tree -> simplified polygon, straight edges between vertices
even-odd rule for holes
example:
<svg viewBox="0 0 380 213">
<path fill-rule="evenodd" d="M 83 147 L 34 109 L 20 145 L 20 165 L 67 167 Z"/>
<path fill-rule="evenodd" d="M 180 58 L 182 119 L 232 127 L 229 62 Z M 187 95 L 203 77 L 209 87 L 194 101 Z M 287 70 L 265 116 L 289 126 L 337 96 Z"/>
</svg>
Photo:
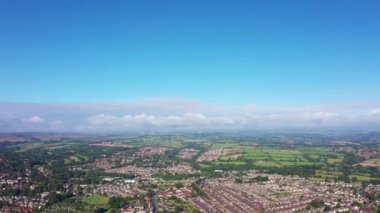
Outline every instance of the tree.
<svg viewBox="0 0 380 213">
<path fill-rule="evenodd" d="M 175 209 L 175 213 L 178 213 L 183 211 L 184 209 L 184 207 L 182 206 L 176 206 Z"/>
<path fill-rule="evenodd" d="M 99 208 L 95 210 L 94 213 L 103 213 L 107 211 L 103 208 Z"/>
<path fill-rule="evenodd" d="M 316 200 L 318 199 L 311 201 L 310 206 L 313 208 L 320 208 L 324 206 L 324 201 L 322 200 Z"/>
<path fill-rule="evenodd" d="M 176 184 L 175 182 L 175 187 L 178 189 L 183 187 L 184 186 L 183 183 L 179 182 L 177 182 Z"/>
<path fill-rule="evenodd" d="M 125 206 L 126 201 L 127 200 L 125 200 L 121 197 L 111 197 L 108 202 L 108 205 L 112 208 L 116 209 L 121 208 L 124 204 Z"/>
<path fill-rule="evenodd" d="M 154 191 L 151 189 L 149 189 L 147 193 L 147 196 L 152 197 L 154 196 Z"/>
<path fill-rule="evenodd" d="M 266 176 L 258 176 L 252 179 L 252 180 L 256 182 L 265 182 L 269 180 L 270 179 Z"/>
<path fill-rule="evenodd" d="M 346 175 L 340 175 L 339 177 L 338 175 L 338 180 L 341 181 L 345 182 L 346 183 L 350 183 L 351 182 L 350 178 Z"/>
<path fill-rule="evenodd" d="M 235 178 L 235 183 L 243 183 L 242 179 L 240 178 Z"/>
<path fill-rule="evenodd" d="M 362 208 L 363 206 L 363 204 L 357 201 L 355 201 L 351 204 L 354 206 L 358 206 L 356 207 Z"/>
</svg>

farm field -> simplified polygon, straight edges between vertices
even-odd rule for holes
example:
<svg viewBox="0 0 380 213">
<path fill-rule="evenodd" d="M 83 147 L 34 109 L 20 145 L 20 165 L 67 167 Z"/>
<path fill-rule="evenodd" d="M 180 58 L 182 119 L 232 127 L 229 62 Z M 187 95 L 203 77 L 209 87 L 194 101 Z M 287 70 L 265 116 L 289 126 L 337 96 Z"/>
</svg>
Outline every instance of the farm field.
<svg viewBox="0 0 380 213">
<path fill-rule="evenodd" d="M 74 143 L 60 143 L 56 144 L 43 147 L 45 148 L 43 149 L 49 150 L 53 150 L 65 148 L 71 147 L 77 145 Z"/>
<path fill-rule="evenodd" d="M 222 160 L 234 160 L 240 157 L 242 155 L 240 154 L 235 154 L 231 155 L 224 155 L 219 159 Z"/>
<path fill-rule="evenodd" d="M 324 178 L 332 179 L 337 178 L 341 175 L 343 175 L 343 173 L 341 172 L 334 172 L 328 171 L 318 170 L 317 169 L 316 174 L 317 179 L 326 179 Z M 349 175 L 349 177 L 350 179 L 355 178 L 359 181 L 364 181 L 377 180 L 377 178 L 374 178 L 370 177 L 370 174 L 360 173 L 356 173 Z"/>
<path fill-rule="evenodd" d="M 18 152 L 27 152 L 27 151 L 35 149 L 44 147 L 44 144 L 42 143 L 27 143 L 29 144 L 24 144 L 20 146 L 19 150 L 16 151 Z"/>
<path fill-rule="evenodd" d="M 108 203 L 109 199 L 109 197 L 100 195 L 95 195 L 95 196 L 88 198 L 84 200 L 87 204 L 96 205 L 106 205 Z"/>
<path fill-rule="evenodd" d="M 201 169 L 206 169 L 212 167 L 209 165 L 204 163 L 200 163 L 198 164 Z"/>
<path fill-rule="evenodd" d="M 336 152 L 331 148 L 322 147 L 324 148 L 315 147 L 310 148 L 303 146 L 297 146 L 291 149 L 289 148 L 271 147 L 255 145 L 250 146 L 245 144 L 236 144 L 230 142 L 226 143 L 215 143 L 209 148 L 214 149 L 221 148 L 234 150 L 240 150 L 240 153 L 233 155 L 223 155 L 219 160 L 208 163 L 199 164 L 200 168 L 208 170 L 214 168 L 220 168 L 220 166 L 244 166 L 248 169 L 251 165 L 254 168 L 280 168 L 289 167 L 312 166 L 322 166 L 322 168 L 328 168 L 340 163 L 343 161 L 345 154 Z M 321 179 L 328 178 L 332 179 L 337 177 L 342 174 L 322 171 L 320 169 L 315 176 Z M 355 177 L 360 181 L 369 180 L 371 179 L 367 174 L 353 174 L 350 178 Z"/>
<path fill-rule="evenodd" d="M 64 163 L 66 164 L 75 163 L 84 162 L 88 160 L 88 157 L 82 155 L 76 154 L 74 155 L 72 155 L 65 159 L 64 158 Z"/>
<path fill-rule="evenodd" d="M 260 167 L 281 167 L 281 165 L 273 161 L 264 161 L 260 160 L 256 162 L 255 161 L 254 165 Z"/>
<path fill-rule="evenodd" d="M 128 144 L 134 145 L 134 146 L 138 147 L 155 146 L 159 146 L 173 148 L 180 148 L 184 147 L 183 143 L 179 140 L 166 140 L 168 141 L 155 139 L 148 138 L 150 139 L 146 139 L 139 141 L 128 142 Z"/>
<path fill-rule="evenodd" d="M 365 166 L 365 167 L 369 166 L 376 167 L 380 167 L 380 159 L 376 158 L 372 158 L 374 159 L 369 159 L 357 164 L 358 165 Z"/>
<path fill-rule="evenodd" d="M 212 164 L 217 165 L 245 165 L 248 163 L 241 161 L 229 161 L 225 162 L 221 161 L 215 161 L 217 162 L 212 162 Z"/>
<path fill-rule="evenodd" d="M 240 148 L 243 147 L 239 144 L 233 143 L 215 143 L 209 148 L 212 149 L 227 148 Z"/>
<path fill-rule="evenodd" d="M 341 163 L 343 161 L 343 157 L 339 158 L 328 158 L 327 161 L 329 164 Z"/>
<path fill-rule="evenodd" d="M 50 144 L 40 143 L 28 143 L 18 146 L 20 147 L 18 151 L 16 152 L 24 152 L 36 149 L 40 149 L 40 148 L 51 151 L 51 150 L 55 150 L 65 148 L 67 148 L 78 144 L 72 143 L 54 143 Z"/>
<path fill-rule="evenodd" d="M 349 176 L 351 179 L 355 177 L 356 178 L 358 179 L 356 180 L 363 181 L 377 180 L 377 178 L 373 178 L 368 175 L 370 174 L 352 174 L 354 175 L 349 175 Z"/>
<path fill-rule="evenodd" d="M 242 150 L 242 159 L 250 161 L 251 160 L 255 161 L 254 165 L 259 166 L 271 166 L 275 167 L 284 166 L 293 166 L 306 165 L 304 166 L 313 165 L 319 165 L 325 162 L 333 163 L 342 161 L 343 156 L 339 155 L 334 155 L 335 153 L 329 150 L 324 149 L 318 150 L 315 152 L 311 151 L 313 150 L 301 149 L 292 150 L 288 149 L 281 149 L 266 147 L 242 146 L 236 146 Z M 232 147 L 229 143 L 227 147 Z M 223 158 L 221 160 L 227 160 L 229 159 Z"/>
</svg>

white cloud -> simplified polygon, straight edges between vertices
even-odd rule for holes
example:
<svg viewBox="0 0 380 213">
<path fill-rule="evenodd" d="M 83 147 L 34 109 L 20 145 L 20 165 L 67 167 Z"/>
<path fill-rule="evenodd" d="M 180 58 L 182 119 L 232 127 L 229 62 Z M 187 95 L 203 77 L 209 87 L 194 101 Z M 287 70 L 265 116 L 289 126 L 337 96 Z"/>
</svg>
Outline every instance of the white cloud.
<svg viewBox="0 0 380 213">
<path fill-rule="evenodd" d="M 371 110 L 369 113 L 369 115 L 374 116 L 379 116 L 380 114 L 380 109 L 373 109 L 375 110 Z"/>
<path fill-rule="evenodd" d="M 328 129 L 357 127 L 380 130 L 380 105 L 356 104 L 344 104 L 340 105 L 291 108 L 261 108 L 256 105 L 224 106 L 219 105 L 213 106 L 194 101 L 178 100 L 166 100 L 159 99 L 133 102 L 113 103 L 63 104 L 44 104 L 0 103 L 0 132 L 20 131 L 99 131 L 103 132 L 153 130 L 225 130 L 296 129 L 315 128 Z"/>
<path fill-rule="evenodd" d="M 124 128 L 130 128 L 134 129 L 147 127 L 149 128 L 153 127 L 162 128 L 168 127 L 169 128 L 200 128 L 211 127 L 215 128 L 233 124 L 235 122 L 231 119 L 222 117 L 208 117 L 202 114 L 198 113 L 197 114 L 187 113 L 188 114 L 178 115 L 161 116 L 141 114 L 131 115 L 116 116 L 108 114 L 99 114 L 91 116 L 87 119 L 88 124 L 91 128 L 98 127 L 115 128 L 119 129 Z"/>
<path fill-rule="evenodd" d="M 55 126 L 59 126 L 63 125 L 63 122 L 59 120 L 53 120 L 53 122 L 52 120 L 50 124 Z"/>
<path fill-rule="evenodd" d="M 340 127 L 346 125 L 351 125 L 364 122 L 360 116 L 353 119 L 349 116 L 330 112 L 306 112 L 284 111 L 282 112 L 253 112 L 249 114 L 241 114 L 237 113 L 233 115 L 230 114 L 214 116 L 210 116 L 199 113 L 195 114 L 190 113 L 181 115 L 159 116 L 142 114 L 117 116 L 108 114 L 98 114 L 90 116 L 87 120 L 87 129 L 130 130 L 151 128 L 164 129 L 176 129 L 217 130 L 230 129 L 234 130 L 241 129 L 284 129 L 317 128 Z"/>
<path fill-rule="evenodd" d="M 30 124 L 43 124 L 45 121 L 46 120 L 38 116 L 31 116 L 33 117 L 24 118 L 23 117 L 22 122 Z"/>
</svg>

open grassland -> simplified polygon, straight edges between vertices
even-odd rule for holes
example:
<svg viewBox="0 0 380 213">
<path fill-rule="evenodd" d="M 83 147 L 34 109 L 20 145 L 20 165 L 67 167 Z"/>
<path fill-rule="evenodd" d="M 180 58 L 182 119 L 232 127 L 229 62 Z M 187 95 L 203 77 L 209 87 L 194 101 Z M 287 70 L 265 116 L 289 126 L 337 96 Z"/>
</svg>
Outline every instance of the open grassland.
<svg viewBox="0 0 380 213">
<path fill-rule="evenodd" d="M 264 167 L 281 167 L 281 165 L 275 162 L 271 161 L 260 161 L 262 160 L 255 162 L 254 164 L 255 166 Z"/>
<path fill-rule="evenodd" d="M 243 147 L 243 157 L 244 159 L 253 160 L 270 160 L 270 156 L 266 153 L 263 152 L 261 148 L 253 147 L 249 147 L 245 146 L 247 147 Z"/>
<path fill-rule="evenodd" d="M 327 158 L 327 162 L 330 164 L 341 163 L 343 161 L 343 157 L 341 158 Z"/>
<path fill-rule="evenodd" d="M 212 143 L 210 147 L 210 148 L 214 149 L 223 148 L 236 148 L 249 147 L 253 147 L 257 146 L 257 143 L 253 142 L 241 142 L 243 143 L 237 142 L 227 140 L 224 142 L 220 141 Z"/>
<path fill-rule="evenodd" d="M 241 161 L 229 161 L 225 162 L 221 161 L 216 161 L 218 162 L 212 162 L 213 165 L 233 165 L 235 166 L 240 165 L 245 165 L 248 163 Z"/>
<path fill-rule="evenodd" d="M 200 163 L 198 164 L 201 169 L 206 169 L 212 167 L 209 165 L 204 163 Z"/>
<path fill-rule="evenodd" d="M 352 174 L 354 175 L 349 175 L 349 176 L 351 179 L 355 177 L 356 178 L 358 179 L 356 180 L 363 181 L 377 180 L 379 179 L 371 177 L 367 174 Z"/>
<path fill-rule="evenodd" d="M 276 161 L 276 163 L 281 165 L 284 166 L 311 166 L 316 164 L 317 163 L 309 162 L 297 162 L 281 161 Z"/>
<path fill-rule="evenodd" d="M 60 149 L 72 147 L 78 144 L 72 142 L 62 143 L 47 143 L 37 142 L 35 143 L 28 143 L 20 145 L 18 150 L 16 151 L 19 152 L 23 152 L 30 151 L 36 149 L 43 149 L 51 151 Z"/>
<path fill-rule="evenodd" d="M 332 178 L 337 177 L 343 174 L 340 172 L 325 171 L 321 170 L 317 170 L 316 172 L 316 176 L 323 178 Z"/>
<path fill-rule="evenodd" d="M 128 137 L 118 141 L 117 144 L 126 145 L 131 145 L 137 147 L 155 146 L 159 146 L 171 148 L 181 148 L 185 147 L 188 143 L 192 143 L 201 144 L 205 146 L 209 146 L 210 142 L 206 140 L 186 138 L 179 136 L 146 136 L 142 137 L 140 136 L 138 137 Z"/>
<path fill-rule="evenodd" d="M 337 178 L 344 174 L 341 172 L 336 172 L 320 170 L 318 170 L 317 169 L 316 174 L 317 179 L 332 179 Z M 349 175 L 349 177 L 352 181 L 353 178 L 355 178 L 359 181 L 363 181 L 378 180 L 377 178 L 374 178 L 369 175 L 371 174 L 359 173 L 356 173 Z"/>
<path fill-rule="evenodd" d="M 313 168 L 312 166 L 319 166 L 320 170 L 316 170 L 316 173 L 310 178 L 321 180 L 327 179 L 336 180 L 345 176 L 340 172 L 335 172 L 331 170 L 334 168 L 340 168 L 346 155 L 345 153 L 334 151 L 334 147 L 318 147 L 296 146 L 287 148 L 283 147 L 270 147 L 263 145 L 259 146 L 259 145 L 252 146 L 230 143 L 214 143 L 210 148 L 219 148 L 235 150 L 240 150 L 240 153 L 231 153 L 235 158 L 231 158 L 231 155 L 227 155 L 223 156 L 218 160 L 208 163 L 200 163 L 199 165 L 201 169 L 210 169 L 223 168 L 223 166 L 227 166 L 226 168 L 232 168 L 228 166 L 240 166 L 247 168 L 271 168 L 276 169 L 276 168 L 309 166 Z M 380 180 L 370 176 L 372 174 L 360 173 L 353 173 L 348 176 L 351 180 L 363 181 Z M 365 162 L 374 164 L 378 163 L 380 166 L 380 159 L 370 159 Z"/>
<path fill-rule="evenodd" d="M 341 158 L 341 160 L 344 156 L 344 154 L 342 153 L 335 152 L 332 150 L 328 148 L 322 148 L 314 147 L 312 148 L 299 148 L 298 150 L 302 153 L 311 157 L 312 158 L 316 159 L 323 158 L 331 158 L 336 159 Z"/>
<path fill-rule="evenodd" d="M 84 202 L 88 204 L 95 205 L 106 205 L 108 203 L 109 199 L 109 197 L 100 195 L 95 195 L 95 196 L 85 199 Z"/>
<path fill-rule="evenodd" d="M 219 159 L 222 160 L 234 160 L 240 157 L 242 155 L 240 154 L 232 154 L 228 155 L 224 155 Z"/>
<path fill-rule="evenodd" d="M 240 146 L 239 144 L 233 143 L 215 143 L 209 148 L 213 149 L 228 148 L 239 148 Z"/>
<path fill-rule="evenodd" d="M 369 166 L 368 167 L 370 166 L 371 167 L 380 167 L 380 161 L 375 161 L 367 160 L 363 162 L 362 162 L 356 165 L 360 165 L 365 167 Z"/>
<path fill-rule="evenodd" d="M 52 144 L 46 145 L 45 144 L 44 149 L 49 150 L 54 150 L 58 149 L 67 148 L 77 145 L 76 143 L 58 143 L 56 144 Z"/>
<path fill-rule="evenodd" d="M 44 143 L 26 143 L 28 144 L 24 144 L 20 145 L 20 148 L 16 151 L 19 152 L 24 152 L 39 148 L 42 148 L 44 145 Z"/>
<path fill-rule="evenodd" d="M 244 150 L 243 158 L 250 160 L 258 161 L 253 165 L 260 166 L 276 167 L 283 166 L 288 166 L 309 165 L 313 165 L 315 162 L 311 162 L 304 158 L 304 154 L 297 150 L 284 149 L 268 148 L 267 147 L 263 148 L 256 147 L 252 148 L 247 147 Z"/>
<path fill-rule="evenodd" d="M 234 160 L 238 159 L 241 155 L 241 149 L 237 148 L 224 148 L 223 151 L 222 155 L 220 159 L 223 160 Z"/>
<path fill-rule="evenodd" d="M 174 139 L 168 140 L 156 139 L 152 138 L 149 138 L 136 142 L 129 143 L 139 147 L 154 146 L 158 146 L 174 148 L 180 148 L 184 147 L 184 144 L 179 140 L 172 140 Z"/>
<path fill-rule="evenodd" d="M 219 161 L 217 161 L 213 164 L 220 162 L 227 162 L 231 164 L 235 162 L 239 165 L 242 165 L 241 162 L 253 162 L 253 166 L 266 167 L 302 166 L 323 165 L 333 164 L 343 162 L 344 154 L 335 152 L 331 149 L 327 148 L 321 148 L 315 147 L 311 148 L 305 147 L 294 147 L 293 149 L 287 148 L 279 148 L 260 146 L 253 146 L 230 143 L 215 143 L 210 147 L 213 148 L 236 149 L 240 149 L 241 153 L 233 155 L 231 159 L 231 155 L 222 156 Z"/>
<path fill-rule="evenodd" d="M 88 160 L 88 158 L 89 157 L 78 154 L 74 154 L 76 155 L 72 155 L 65 159 L 64 158 L 64 163 L 66 164 L 77 163 L 84 162 Z"/>
</svg>

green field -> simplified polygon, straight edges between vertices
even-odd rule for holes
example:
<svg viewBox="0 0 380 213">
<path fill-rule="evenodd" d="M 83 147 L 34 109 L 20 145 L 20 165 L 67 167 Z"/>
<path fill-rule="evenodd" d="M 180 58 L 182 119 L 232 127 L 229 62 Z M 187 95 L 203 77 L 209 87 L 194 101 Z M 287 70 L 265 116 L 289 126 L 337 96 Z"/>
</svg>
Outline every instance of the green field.
<svg viewBox="0 0 380 213">
<path fill-rule="evenodd" d="M 368 159 L 368 161 L 376 162 L 380 162 L 380 159 L 378 158 L 374 158 L 372 159 Z"/>
<path fill-rule="evenodd" d="M 85 161 L 89 160 L 88 159 L 88 157 L 86 156 L 81 155 L 77 154 L 73 155 L 70 155 L 68 158 L 64 159 L 64 163 L 67 164 L 73 163 L 77 163 Z"/>
<path fill-rule="evenodd" d="M 45 144 L 44 149 L 49 150 L 55 150 L 65 148 L 71 147 L 77 145 L 74 143 L 55 143 L 57 144 L 52 144 L 46 145 Z"/>
<path fill-rule="evenodd" d="M 200 168 L 205 169 L 212 167 L 211 166 L 207 164 L 201 163 L 198 164 Z"/>
<path fill-rule="evenodd" d="M 308 147 L 303 145 L 285 146 L 270 146 L 254 144 L 240 143 L 236 143 L 230 140 L 226 140 L 222 142 L 206 142 L 203 140 L 195 139 L 190 141 L 200 147 L 210 149 L 227 148 L 236 149 L 240 149 L 241 153 L 233 153 L 229 155 L 222 155 L 219 160 L 207 163 L 197 163 L 202 170 L 222 168 L 224 166 L 242 166 L 239 168 L 256 168 L 254 167 L 271 168 L 294 167 L 320 165 L 322 170 L 317 171 L 314 177 L 321 179 L 327 178 L 332 179 L 339 177 L 341 173 L 327 172 L 335 167 L 335 164 L 341 164 L 346 154 L 334 151 L 334 147 Z M 19 145 L 14 147 L 18 147 L 18 152 L 27 152 L 35 149 L 46 150 L 50 156 L 57 152 L 65 153 L 64 162 L 65 165 L 84 163 L 93 158 L 91 155 L 85 154 L 76 151 L 76 143 L 71 141 L 64 143 L 46 143 L 38 142 Z M 187 147 L 187 140 L 180 137 L 174 137 L 162 138 L 154 136 L 143 138 L 135 138 L 131 141 L 127 139 L 118 142 L 122 144 L 130 144 L 137 147 L 154 146 L 159 146 L 168 147 L 171 149 L 175 149 Z M 358 174 L 353 173 L 348 177 L 352 178 L 354 177 L 361 181 L 366 181 L 374 179 L 368 174 Z M 109 148 L 103 147 L 101 151 L 105 153 L 109 152 Z M 380 161 L 380 159 L 368 159 L 371 161 Z"/>
<path fill-rule="evenodd" d="M 95 195 L 95 196 L 85 199 L 84 202 L 88 204 L 95 205 L 106 205 L 108 203 L 109 199 L 109 197 L 100 195 Z"/>
<path fill-rule="evenodd" d="M 254 163 L 255 166 L 264 167 L 280 167 L 281 165 L 275 162 L 271 161 L 258 161 Z"/>
<path fill-rule="evenodd" d="M 239 144 L 233 143 L 215 143 L 209 148 L 213 149 L 224 148 L 238 148 L 240 147 Z"/>
<path fill-rule="evenodd" d="M 315 164 L 316 163 L 310 162 L 296 162 L 280 161 L 276 161 L 276 163 L 281 165 L 284 166 L 310 166 Z"/>
<path fill-rule="evenodd" d="M 344 154 L 335 152 L 328 148 L 321 148 L 315 147 L 311 148 L 301 147 L 294 147 L 293 149 L 287 148 L 276 148 L 261 146 L 253 146 L 230 143 L 214 143 L 211 147 L 212 149 L 219 148 L 228 148 L 239 149 L 242 151 L 241 156 L 241 160 L 233 160 L 228 158 L 228 156 L 222 156 L 219 161 L 212 162 L 212 165 L 245 165 L 244 162 L 253 161 L 253 166 L 264 167 L 304 166 L 321 165 L 326 165 L 338 163 L 343 162 Z M 203 168 L 207 168 L 211 165 L 199 165 Z"/>
<path fill-rule="evenodd" d="M 331 178 L 329 179 L 338 178 L 343 173 L 339 172 L 335 172 L 327 171 L 317 170 L 316 172 L 316 176 L 319 177 L 321 178 L 319 179 Z M 376 178 L 371 178 L 369 174 L 359 173 L 355 174 L 349 175 L 350 180 L 351 179 L 355 177 L 356 177 L 358 181 L 365 181 L 376 180 Z"/>
<path fill-rule="evenodd" d="M 243 157 L 245 159 L 253 160 L 258 161 L 253 165 L 273 167 L 286 166 L 309 165 L 313 165 L 315 163 L 309 161 L 304 158 L 303 153 L 297 150 L 282 149 L 268 148 L 260 148 L 254 147 L 256 148 L 245 147 Z"/>
<path fill-rule="evenodd" d="M 340 176 L 338 175 L 342 175 L 342 173 L 340 172 L 335 172 L 327 171 L 317 170 L 316 172 L 316 176 L 321 176 L 323 178 L 332 178 Z"/>
<path fill-rule="evenodd" d="M 363 181 L 378 180 L 375 178 L 369 177 L 368 174 L 352 174 L 354 175 L 350 175 L 348 176 L 352 179 L 354 177 L 356 177 L 359 181 Z"/>
<path fill-rule="evenodd" d="M 225 155 L 220 158 L 220 160 L 230 160 L 235 159 L 241 156 L 241 154 L 233 154 L 229 155 Z"/>
<path fill-rule="evenodd" d="M 45 145 L 42 143 L 29 143 L 21 145 L 18 151 L 16 152 L 24 152 L 39 148 L 41 148 Z"/>
<path fill-rule="evenodd" d="M 343 158 L 328 158 L 327 161 L 329 164 L 341 163 L 343 160 Z"/>
<path fill-rule="evenodd" d="M 24 152 L 36 149 L 44 149 L 50 151 L 52 151 L 60 149 L 67 148 L 77 145 L 78 144 L 70 142 L 66 143 L 47 143 L 37 142 L 35 143 L 28 143 L 20 145 L 19 146 L 19 150 L 18 148 L 17 152 Z"/>
<path fill-rule="evenodd" d="M 246 163 L 247 162 L 237 161 L 226 161 L 228 162 L 220 161 L 215 161 L 217 162 L 212 162 L 212 164 L 217 165 L 245 165 Z"/>
</svg>

